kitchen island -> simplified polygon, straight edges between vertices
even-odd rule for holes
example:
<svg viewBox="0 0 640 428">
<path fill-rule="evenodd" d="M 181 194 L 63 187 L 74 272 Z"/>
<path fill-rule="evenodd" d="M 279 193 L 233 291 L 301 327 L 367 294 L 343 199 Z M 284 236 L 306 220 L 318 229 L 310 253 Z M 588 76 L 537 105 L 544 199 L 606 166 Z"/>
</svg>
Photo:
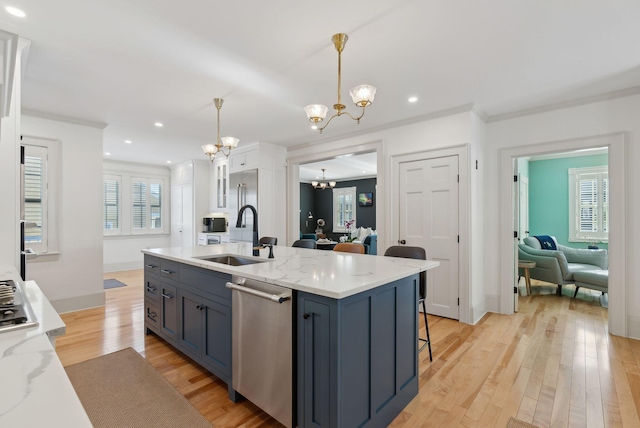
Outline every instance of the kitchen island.
<svg viewBox="0 0 640 428">
<path fill-rule="evenodd" d="M 232 401 L 238 398 L 232 387 L 231 346 L 231 292 L 225 284 L 238 277 L 292 289 L 294 307 L 292 324 L 293 350 L 291 360 L 293 371 L 293 421 L 280 421 L 289 426 L 327 426 L 340 427 L 363 426 L 387 426 L 418 392 L 418 327 L 417 306 L 419 273 L 437 266 L 437 262 L 324 251 L 278 246 L 274 247 L 275 259 L 267 259 L 268 249 L 259 257 L 251 257 L 252 247 L 247 243 L 222 245 L 145 250 L 145 327 L 194 359 L 229 385 L 229 394 Z M 241 262 L 260 262 L 235 266 L 206 260 L 228 255 L 241 256 Z M 259 348 L 248 352 L 260 352 Z"/>
</svg>

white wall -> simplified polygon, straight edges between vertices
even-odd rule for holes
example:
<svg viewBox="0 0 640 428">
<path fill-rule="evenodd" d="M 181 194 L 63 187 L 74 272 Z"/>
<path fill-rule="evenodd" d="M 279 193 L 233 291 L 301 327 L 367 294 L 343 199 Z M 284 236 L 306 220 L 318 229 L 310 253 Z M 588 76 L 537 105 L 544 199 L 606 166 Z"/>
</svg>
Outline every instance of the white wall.
<svg viewBox="0 0 640 428">
<path fill-rule="evenodd" d="M 640 338 L 640 318 L 637 313 L 637 309 L 640 305 L 640 290 L 634 280 L 640 276 L 640 266 L 637 262 L 640 258 L 640 230 L 634 220 L 640 207 L 640 169 L 633 167 L 640 164 L 640 95 L 625 97 L 504 120 L 487 124 L 487 147 L 485 151 L 486 164 L 484 206 L 484 222 L 486 231 L 497 231 L 500 227 L 500 150 L 514 147 L 550 143 L 579 138 L 585 138 L 612 133 L 625 132 L 627 137 L 626 168 L 627 173 L 625 209 L 626 219 L 625 231 L 626 259 L 624 263 L 624 276 L 627 282 L 621 285 L 626 293 L 626 308 L 627 315 L 622 328 L 629 337 Z M 495 295 L 500 293 L 500 251 L 486 251 L 485 256 L 485 294 Z M 610 313 L 614 313 L 617 309 L 610 306 Z M 622 165 L 611 165 L 613 169 Z"/>
<path fill-rule="evenodd" d="M 170 238 L 169 229 L 167 226 L 167 233 L 152 235 L 127 235 L 105 236 L 103 244 L 103 268 L 105 272 L 139 269 L 143 268 L 143 258 L 142 249 L 170 247 Z M 166 167 L 105 160 L 102 165 L 101 172 L 112 173 L 124 173 L 135 176 L 144 177 L 162 178 L 166 180 L 164 193 L 166 202 L 170 201 L 170 169 Z M 169 226 L 170 222 L 168 214 L 171 210 L 165 210 L 166 215 L 165 224 Z M 123 215 L 129 215 L 128 211 L 123 211 Z M 129 229 L 124 231 L 128 233 Z"/>
<path fill-rule="evenodd" d="M 35 280 L 56 309 L 60 312 L 75 310 L 104 304 L 104 296 L 102 272 L 102 258 L 103 254 L 101 222 L 102 216 L 102 155 L 103 130 L 92 127 L 23 115 L 21 130 L 23 135 L 59 140 L 61 149 L 60 158 L 60 196 L 59 229 L 60 253 L 56 255 L 49 255 L 27 262 L 27 279 Z"/>
</svg>

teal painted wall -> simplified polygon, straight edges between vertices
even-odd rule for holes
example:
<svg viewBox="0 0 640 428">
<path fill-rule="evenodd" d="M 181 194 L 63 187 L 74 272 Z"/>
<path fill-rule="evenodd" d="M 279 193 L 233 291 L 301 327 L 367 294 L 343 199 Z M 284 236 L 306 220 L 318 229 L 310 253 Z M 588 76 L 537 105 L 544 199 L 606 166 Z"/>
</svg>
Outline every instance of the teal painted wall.
<svg viewBox="0 0 640 428">
<path fill-rule="evenodd" d="M 586 167 L 608 165 L 608 154 L 597 155 L 584 156 L 535 161 L 529 161 L 528 165 L 529 181 L 529 224 L 530 236 L 539 235 L 550 235 L 555 236 L 559 244 L 577 248 L 586 248 L 587 243 L 568 243 L 569 215 L 568 169 Z M 599 248 L 608 248 L 608 244 L 599 244 Z"/>
</svg>

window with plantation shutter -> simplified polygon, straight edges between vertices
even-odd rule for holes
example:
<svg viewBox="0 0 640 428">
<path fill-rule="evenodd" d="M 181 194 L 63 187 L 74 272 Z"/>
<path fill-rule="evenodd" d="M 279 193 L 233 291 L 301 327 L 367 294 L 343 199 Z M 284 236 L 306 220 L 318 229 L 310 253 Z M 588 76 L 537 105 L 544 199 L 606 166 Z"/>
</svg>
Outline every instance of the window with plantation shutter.
<svg viewBox="0 0 640 428">
<path fill-rule="evenodd" d="M 24 149 L 24 174 L 21 178 L 24 196 L 24 219 L 27 226 L 36 225 L 32 227 L 25 227 L 24 247 L 42 255 L 59 254 L 59 229 L 58 220 L 59 216 L 60 166 L 60 141 L 37 137 L 23 136 L 21 144 Z"/>
<path fill-rule="evenodd" d="M 355 227 L 356 213 L 355 209 L 356 193 L 356 187 L 348 187 L 344 188 L 333 188 L 333 209 L 334 211 L 333 232 L 346 232 L 345 222 L 353 220 L 352 231 Z"/>
<path fill-rule="evenodd" d="M 132 233 L 158 233 L 163 231 L 163 196 L 164 180 L 133 177 L 131 182 L 132 186 L 131 200 L 132 202 L 131 210 L 132 218 Z"/>
<path fill-rule="evenodd" d="M 112 175 L 105 175 L 103 178 L 103 233 L 106 235 L 113 235 L 121 233 L 121 187 L 122 181 L 120 176 Z"/>
<path fill-rule="evenodd" d="M 569 242 L 608 242 L 608 219 L 609 201 L 608 166 L 601 167 L 577 168 L 569 169 Z"/>
</svg>

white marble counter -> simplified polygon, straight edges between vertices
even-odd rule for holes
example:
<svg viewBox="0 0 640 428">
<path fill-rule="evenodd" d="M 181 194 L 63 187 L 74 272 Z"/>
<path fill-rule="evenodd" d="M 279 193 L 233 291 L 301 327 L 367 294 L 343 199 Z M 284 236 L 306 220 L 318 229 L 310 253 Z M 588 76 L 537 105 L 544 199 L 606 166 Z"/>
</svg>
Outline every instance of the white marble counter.
<svg viewBox="0 0 640 428">
<path fill-rule="evenodd" d="M 22 282 L 15 268 L 0 268 L 0 279 L 11 279 L 20 284 L 26 299 L 28 300 L 38 322 L 38 326 L 0 333 L 0 376 L 2 387 L 0 391 L 0 426 L 24 427 L 55 426 L 91 427 L 91 424 L 77 396 L 55 351 L 51 338 L 64 333 L 66 326 L 34 281 Z"/>
<path fill-rule="evenodd" d="M 274 259 L 267 259 L 269 249 L 260 249 L 260 257 L 255 257 L 266 262 L 240 266 L 230 266 L 200 259 L 203 257 L 221 255 L 239 255 L 253 259 L 251 243 L 234 243 L 229 244 L 181 248 L 180 247 L 142 250 L 143 253 L 203 268 L 240 276 L 332 298 L 338 299 L 347 297 L 379 286 L 438 266 L 440 262 L 347 253 L 280 246 L 273 246 Z"/>
</svg>

